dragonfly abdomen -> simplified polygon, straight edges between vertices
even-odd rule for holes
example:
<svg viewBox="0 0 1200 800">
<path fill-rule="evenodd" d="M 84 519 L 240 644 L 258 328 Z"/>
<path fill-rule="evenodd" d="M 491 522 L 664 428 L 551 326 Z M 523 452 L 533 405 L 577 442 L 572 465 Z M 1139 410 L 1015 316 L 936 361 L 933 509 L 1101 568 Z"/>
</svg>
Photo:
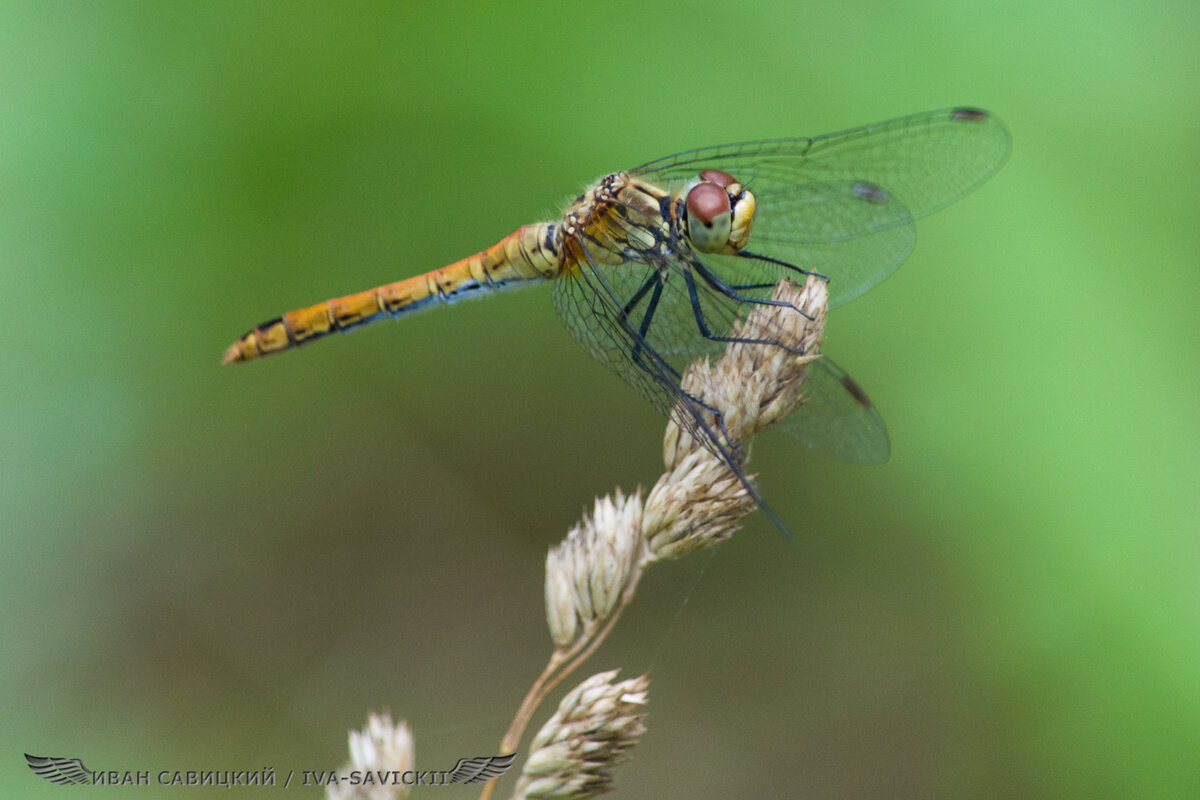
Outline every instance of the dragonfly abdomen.
<svg viewBox="0 0 1200 800">
<path fill-rule="evenodd" d="M 295 310 L 253 328 L 227 349 L 222 363 L 241 362 L 293 348 L 336 332 L 346 332 L 386 317 L 398 317 L 431 307 L 493 292 L 512 284 L 527 284 L 556 276 L 561 268 L 561 233 L 553 223 L 540 223 L 522 227 L 491 247 L 458 262 L 424 274 L 343 297 L 331 299 L 306 308 Z"/>
</svg>

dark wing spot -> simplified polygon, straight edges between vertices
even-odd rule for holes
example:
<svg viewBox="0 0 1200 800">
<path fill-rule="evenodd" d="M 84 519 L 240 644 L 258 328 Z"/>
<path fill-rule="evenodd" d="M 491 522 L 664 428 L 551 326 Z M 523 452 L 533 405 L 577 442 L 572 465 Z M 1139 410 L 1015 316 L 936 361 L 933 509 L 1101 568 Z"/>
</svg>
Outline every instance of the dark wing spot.
<svg viewBox="0 0 1200 800">
<path fill-rule="evenodd" d="M 955 109 L 952 113 L 952 119 L 961 121 L 976 122 L 982 122 L 988 120 L 989 116 L 987 112 L 979 109 L 966 107 Z"/>
<path fill-rule="evenodd" d="M 872 407 L 871 402 L 865 392 L 853 379 L 848 376 L 842 376 L 840 381 L 844 387 L 858 404 L 867 409 Z"/>
<path fill-rule="evenodd" d="M 887 191 L 882 187 L 873 183 L 863 181 L 855 183 L 853 190 L 854 194 L 861 199 L 876 205 L 886 204 L 889 199 Z"/>
</svg>

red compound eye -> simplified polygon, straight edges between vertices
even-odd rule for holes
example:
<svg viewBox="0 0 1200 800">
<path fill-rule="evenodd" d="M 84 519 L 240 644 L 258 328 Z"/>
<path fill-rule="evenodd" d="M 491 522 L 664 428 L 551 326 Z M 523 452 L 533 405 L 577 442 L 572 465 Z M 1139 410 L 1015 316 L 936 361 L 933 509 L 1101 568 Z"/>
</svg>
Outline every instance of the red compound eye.
<svg viewBox="0 0 1200 800">
<path fill-rule="evenodd" d="M 737 182 L 735 178 L 727 173 L 714 169 L 705 169 L 699 173 L 700 180 L 710 182 L 722 187 L 726 187 Z"/>
<path fill-rule="evenodd" d="M 732 225 L 731 202 L 725 188 L 711 182 L 702 182 L 691 188 L 686 196 L 687 224 L 687 236 L 693 247 L 700 252 L 721 252 L 727 247 Z"/>
<path fill-rule="evenodd" d="M 714 183 L 699 183 L 688 192 L 686 203 L 690 220 L 710 226 L 716 220 L 723 215 L 728 216 L 731 209 L 729 197 L 724 189 Z"/>
</svg>

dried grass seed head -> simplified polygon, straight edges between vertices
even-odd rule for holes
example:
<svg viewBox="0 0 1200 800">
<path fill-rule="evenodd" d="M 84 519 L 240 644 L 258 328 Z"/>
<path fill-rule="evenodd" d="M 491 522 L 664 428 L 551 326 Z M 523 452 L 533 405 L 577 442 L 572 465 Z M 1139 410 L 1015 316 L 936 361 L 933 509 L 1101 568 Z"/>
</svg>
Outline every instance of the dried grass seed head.
<svg viewBox="0 0 1200 800">
<path fill-rule="evenodd" d="M 523 769 L 514 797 L 529 800 L 537 798 L 586 798 L 593 797 L 611 788 L 613 769 L 644 731 L 645 706 L 648 700 L 648 679 L 645 675 L 615 683 L 617 670 L 591 676 L 566 695 L 555 712 L 534 738 L 530 746 L 531 753 Z"/>
<path fill-rule="evenodd" d="M 642 503 L 639 495 L 626 496 L 618 490 L 615 495 L 597 499 L 592 513 L 575 526 L 560 545 L 552 548 L 547 555 L 545 592 L 547 620 L 556 647 L 565 648 L 611 614 L 638 566 L 642 548 Z"/>
<path fill-rule="evenodd" d="M 802 386 L 809 362 L 816 358 L 822 339 L 828 295 L 825 281 L 811 276 L 801 288 L 785 280 L 776 286 L 771 299 L 788 305 L 755 305 L 746 319 L 733 330 L 734 337 L 779 342 L 787 347 L 733 342 L 714 364 L 704 360 L 693 363 L 683 375 L 683 390 L 721 412 L 721 421 L 711 417 L 705 421 L 710 431 L 725 432 L 729 449 L 740 458 L 753 434 L 777 422 L 803 404 Z M 660 559 L 677 558 L 728 538 L 754 507 L 754 500 L 726 465 L 678 423 L 691 412 L 680 409 L 671 419 L 664 440 L 664 462 L 668 470 L 648 494 L 644 522 L 644 533 L 650 553 Z"/>
<path fill-rule="evenodd" d="M 391 780 L 385 785 L 353 785 L 344 781 L 336 785 L 327 785 L 326 796 L 329 800 L 404 800 L 410 789 L 399 780 L 399 775 L 414 768 L 414 743 L 411 731 L 406 721 L 402 720 L 394 723 L 388 714 L 372 714 L 362 731 L 350 731 L 349 738 L 350 762 L 343 770 L 343 775 L 351 771 L 395 773 L 396 780 Z"/>
</svg>

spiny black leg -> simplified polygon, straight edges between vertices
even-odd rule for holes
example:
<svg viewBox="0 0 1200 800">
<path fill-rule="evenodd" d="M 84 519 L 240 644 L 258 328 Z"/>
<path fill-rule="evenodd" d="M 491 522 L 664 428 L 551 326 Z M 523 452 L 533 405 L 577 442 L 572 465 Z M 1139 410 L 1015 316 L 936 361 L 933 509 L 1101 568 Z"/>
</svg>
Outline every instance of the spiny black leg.
<svg viewBox="0 0 1200 800">
<path fill-rule="evenodd" d="M 682 388 L 682 374 L 645 343 L 645 334 L 649 328 L 664 285 L 663 273 L 655 270 L 615 317 L 616 326 L 630 339 L 634 341 L 635 363 L 649 375 L 657 377 L 660 371 L 670 376 L 679 396 L 710 413 L 719 421 L 728 441 L 727 432 L 719 411 Z M 584 279 L 593 290 L 588 302 L 594 313 L 601 314 L 600 319 L 608 319 L 596 306 L 603 305 L 605 296 L 614 303 L 619 302 L 616 293 L 603 274 L 596 266 L 586 246 L 579 240 L 584 254 L 593 269 L 584 272 Z M 655 295 L 640 326 L 641 334 L 637 333 L 630 327 L 628 317 L 633 308 L 653 287 Z M 739 476 L 747 485 L 747 489 L 761 504 L 761 500 L 739 471 Z M 738 472 L 736 465 L 726 453 L 724 458 L 734 471 Z M 724 452 L 719 443 L 713 443 L 718 451 Z"/>
<path fill-rule="evenodd" d="M 742 284 L 730 285 L 730 288 L 736 291 L 757 290 L 774 288 L 777 284 L 773 283 L 760 283 L 758 284 Z"/>
<path fill-rule="evenodd" d="M 736 255 L 739 257 L 762 261 L 786 268 L 804 276 L 812 276 L 829 281 L 828 277 L 820 273 L 814 271 L 806 270 L 784 261 L 745 250 L 741 250 Z"/>
<path fill-rule="evenodd" d="M 708 284 L 720 293 L 736 301 L 769 306 L 790 308 L 808 319 L 813 318 L 790 303 L 778 300 L 747 297 L 739 294 L 735 288 L 728 285 L 717 275 L 700 262 L 694 262 L 693 267 Z"/>
<path fill-rule="evenodd" d="M 642 358 L 642 349 L 645 344 L 646 336 L 661 298 L 664 284 L 660 274 L 656 272 L 653 277 L 653 289 L 639 328 L 632 355 L 635 363 L 640 363 Z M 639 295 L 644 294 L 646 289 L 650 282 L 639 291 Z"/>
<path fill-rule="evenodd" d="M 618 317 L 621 322 L 627 320 L 630 313 L 637 304 L 656 283 L 661 284 L 661 275 L 655 270 L 626 304 Z"/>
<path fill-rule="evenodd" d="M 694 277 L 690 269 L 684 269 L 683 274 L 692 306 L 695 320 L 701 335 L 712 341 L 731 343 L 774 345 L 798 355 L 804 355 L 803 349 L 793 348 L 775 339 L 754 339 L 741 337 L 721 336 L 712 333 L 705 318 L 699 299 Z M 776 304 L 779 302 L 774 300 L 772 304 Z M 791 304 L 781 303 L 785 305 Z"/>
<path fill-rule="evenodd" d="M 636 336 L 630 337 L 635 340 L 632 351 L 633 361 L 649 371 L 650 365 L 646 364 L 647 353 L 655 355 L 646 343 L 646 337 L 651 326 L 665 287 L 665 281 L 658 271 L 651 275 L 625 307 L 622 312 L 620 322 L 627 329 L 628 314 L 647 292 L 653 289 Z M 712 414 L 717 421 L 726 441 L 730 441 L 721 411 L 680 388 L 680 393 L 701 408 Z M 656 362 L 674 377 L 677 384 L 682 381 L 682 375 L 668 362 L 657 356 Z"/>
</svg>

